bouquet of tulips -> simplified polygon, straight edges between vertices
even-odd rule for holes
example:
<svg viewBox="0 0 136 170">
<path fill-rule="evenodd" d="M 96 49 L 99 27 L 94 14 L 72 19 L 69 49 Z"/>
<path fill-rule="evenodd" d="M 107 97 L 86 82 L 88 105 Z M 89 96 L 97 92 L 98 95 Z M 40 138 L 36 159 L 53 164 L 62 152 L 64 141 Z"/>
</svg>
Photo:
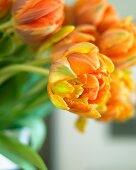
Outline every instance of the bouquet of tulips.
<svg viewBox="0 0 136 170">
<path fill-rule="evenodd" d="M 91 118 L 100 121 L 124 121 L 134 116 L 134 105 L 131 96 L 135 89 L 135 83 L 132 77 L 131 69 L 136 63 L 136 26 L 133 22 L 133 19 L 129 16 L 123 19 L 119 17 L 117 12 L 112 5 L 104 0 L 76 0 L 73 5 L 69 6 L 61 0 L 0 0 L 0 153 L 15 163 L 23 169 L 28 170 L 33 170 L 37 169 L 46 170 L 46 166 L 36 151 L 40 148 L 45 137 L 46 129 L 43 119 L 48 113 L 51 107 L 50 101 L 58 108 L 71 112 L 77 115 L 77 119 L 75 125 L 79 131 L 84 132 L 87 123 L 87 119 Z M 30 132 L 29 146 L 22 144 L 20 140 L 11 133 L 23 128 L 28 128 Z"/>
</svg>

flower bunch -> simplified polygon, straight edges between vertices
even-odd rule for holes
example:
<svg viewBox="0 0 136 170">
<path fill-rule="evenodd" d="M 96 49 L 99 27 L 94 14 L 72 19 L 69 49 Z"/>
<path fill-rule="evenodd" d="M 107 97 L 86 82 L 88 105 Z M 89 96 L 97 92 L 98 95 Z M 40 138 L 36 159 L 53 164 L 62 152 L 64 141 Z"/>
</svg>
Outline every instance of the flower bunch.
<svg viewBox="0 0 136 170">
<path fill-rule="evenodd" d="M 136 28 L 131 17 L 129 16 L 124 19 L 120 18 L 115 8 L 109 3 L 105 0 L 77 0 L 74 4 L 70 6 L 66 5 L 65 8 L 66 16 L 64 24 L 74 24 L 76 28 L 92 27 L 93 31 L 85 32 L 89 35 L 94 37 L 93 41 L 88 39 L 88 41 L 94 44 L 98 47 L 100 53 L 111 59 L 115 66 L 115 73 L 112 73 L 110 77 L 110 85 L 107 100 L 104 104 L 100 104 L 97 109 L 102 117 L 97 119 L 99 120 L 107 121 L 112 120 L 126 120 L 132 116 L 134 112 L 133 111 L 133 107 L 130 98 L 133 88 L 129 88 L 131 83 L 134 87 L 134 81 L 132 81 L 130 74 L 127 74 L 125 70 L 130 70 L 132 66 L 136 65 L 136 57 L 135 38 Z M 80 117 L 76 123 L 76 125 L 82 132 L 86 123 L 85 118 Z M 130 82 L 126 81 L 129 80 Z"/>
<path fill-rule="evenodd" d="M 101 121 L 123 121 L 133 117 L 134 109 L 131 100 L 131 95 L 134 89 L 134 82 L 131 73 L 131 67 L 136 65 L 136 26 L 131 17 L 120 18 L 117 12 L 113 6 L 105 0 L 77 0 L 73 5 L 69 6 L 61 0 L 0 0 L 0 104 L 0 148 L 3 146 L 0 153 L 6 156 L 17 164 L 23 169 L 39 169 L 46 170 L 47 168 L 35 152 L 14 139 L 5 132 L 7 130 L 15 130 L 27 127 L 31 133 L 30 141 L 31 147 L 36 150 L 40 148 L 45 133 L 45 129 L 43 123 L 43 117 L 47 115 L 49 109 L 51 108 L 50 101 L 57 107 L 77 115 L 76 127 L 81 131 L 85 131 L 85 126 L 89 117 Z M 10 152 L 15 157 L 11 157 L 7 154 Z M 31 155 L 31 161 L 25 152 Z M 16 148 L 16 143 L 19 148 L 14 150 L 10 148 Z M 7 148 L 11 149 L 7 153 Z"/>
</svg>

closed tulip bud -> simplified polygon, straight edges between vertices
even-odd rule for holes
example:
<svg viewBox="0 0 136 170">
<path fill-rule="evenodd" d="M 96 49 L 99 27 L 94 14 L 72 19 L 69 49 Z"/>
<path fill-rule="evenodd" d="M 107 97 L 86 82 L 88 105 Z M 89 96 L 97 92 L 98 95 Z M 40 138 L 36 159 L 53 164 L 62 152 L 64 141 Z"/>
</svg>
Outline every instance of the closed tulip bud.
<svg viewBox="0 0 136 170">
<path fill-rule="evenodd" d="M 114 69 L 114 66 L 111 60 L 105 56 L 99 53 L 98 48 L 94 45 L 90 43 L 86 43 L 82 42 L 83 43 L 78 43 L 69 45 L 65 51 L 65 52 L 60 53 L 59 57 L 53 60 L 50 71 L 48 87 L 48 93 L 53 104 L 57 107 L 61 109 L 67 110 L 70 112 L 72 112 L 84 117 L 93 118 L 97 118 L 101 116 L 97 110 L 98 106 L 104 104 L 109 96 L 110 84 L 110 73 L 112 73 Z"/>
<path fill-rule="evenodd" d="M 110 91 L 111 95 L 106 105 L 105 110 L 104 109 L 101 113 L 101 117 L 100 120 L 103 121 L 112 121 L 110 120 L 124 121 L 132 117 L 134 112 L 133 111 L 133 107 L 130 101 L 130 96 L 132 92 L 134 85 L 134 83 L 130 73 L 127 71 L 118 71 L 113 74 L 112 75 L 111 83 L 111 87 Z"/>
<path fill-rule="evenodd" d="M 73 14 L 75 17 L 75 22 L 77 25 L 86 24 L 91 24 L 97 27 L 97 29 L 101 32 L 102 32 L 118 21 L 118 15 L 114 8 L 104 0 L 78 0 L 74 7 Z"/>
<path fill-rule="evenodd" d="M 11 8 L 12 0 L 0 0 L 0 19 L 6 16 L 9 12 Z"/>
<path fill-rule="evenodd" d="M 45 39 L 52 34 L 53 34 L 60 29 L 64 18 L 63 7 L 64 5 L 62 0 L 15 0 L 14 6 L 13 9 L 13 16 L 15 21 L 16 27 L 16 28 L 18 31 L 27 42 L 31 42 L 33 43 L 38 42 Z"/>
<path fill-rule="evenodd" d="M 129 17 L 121 21 L 113 27 L 101 34 L 98 40 L 98 45 L 100 49 L 100 51 L 112 59 L 115 64 L 118 65 L 125 63 L 129 65 L 133 65 L 134 62 L 135 64 L 136 58 L 136 26 L 132 23 L 131 22 Z"/>
</svg>

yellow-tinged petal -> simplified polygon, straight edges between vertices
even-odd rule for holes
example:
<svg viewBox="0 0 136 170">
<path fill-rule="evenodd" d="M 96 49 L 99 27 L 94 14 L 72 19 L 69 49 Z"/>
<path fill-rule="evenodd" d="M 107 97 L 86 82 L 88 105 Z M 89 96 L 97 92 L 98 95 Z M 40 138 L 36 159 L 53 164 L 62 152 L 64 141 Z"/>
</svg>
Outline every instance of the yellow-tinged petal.
<svg viewBox="0 0 136 170">
<path fill-rule="evenodd" d="M 61 98 L 60 96 L 56 95 L 53 95 L 53 93 L 50 97 L 53 104 L 60 109 L 69 110 L 69 109 L 66 103 L 63 99 L 64 98 Z"/>
<path fill-rule="evenodd" d="M 76 78 L 76 76 L 74 72 L 72 71 L 66 58 L 62 57 L 63 58 L 59 59 L 52 64 L 50 71 L 49 82 L 51 83 L 55 83 L 61 80 L 67 80 L 71 79 L 69 80 Z"/>
<path fill-rule="evenodd" d="M 75 92 L 74 91 L 74 87 L 66 81 L 59 81 L 61 82 L 54 83 L 52 86 L 52 90 L 54 94 L 67 94 Z"/>
<path fill-rule="evenodd" d="M 86 54 L 92 52 L 96 53 L 97 51 L 98 53 L 98 49 L 94 44 L 86 42 L 81 42 L 83 43 L 79 43 L 75 45 L 74 45 L 68 49 L 68 51 L 64 54 L 67 55 L 68 55 L 72 53 L 79 53 Z"/>
<path fill-rule="evenodd" d="M 80 116 L 76 121 L 75 124 L 76 128 L 81 132 L 84 132 L 86 128 L 87 122 L 87 118 L 83 117 Z"/>
<path fill-rule="evenodd" d="M 107 69 L 108 72 L 111 73 L 114 71 L 114 65 L 110 58 L 109 58 L 102 54 L 99 54 L 99 55 L 102 59 L 106 65 Z"/>
<path fill-rule="evenodd" d="M 82 94 L 84 89 L 79 85 L 74 85 L 73 87 L 75 88 L 73 93 L 76 97 L 77 98 Z"/>
<path fill-rule="evenodd" d="M 93 110 L 87 113 L 84 113 L 80 114 L 83 115 L 89 118 L 95 118 L 96 119 L 101 117 L 101 115 L 97 110 Z"/>
</svg>

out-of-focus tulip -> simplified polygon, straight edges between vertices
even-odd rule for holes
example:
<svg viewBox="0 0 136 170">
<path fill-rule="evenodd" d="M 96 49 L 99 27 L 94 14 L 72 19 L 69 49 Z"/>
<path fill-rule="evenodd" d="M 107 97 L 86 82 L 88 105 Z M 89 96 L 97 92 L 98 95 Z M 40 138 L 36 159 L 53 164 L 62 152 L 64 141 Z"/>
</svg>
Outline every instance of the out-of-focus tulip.
<svg viewBox="0 0 136 170">
<path fill-rule="evenodd" d="M 69 47 L 74 45 L 78 43 L 85 42 L 89 42 L 93 43 L 95 40 L 96 35 L 97 37 L 97 33 L 95 27 L 94 27 L 91 25 L 81 25 L 83 26 L 79 26 L 73 31 L 69 34 L 63 39 L 55 45 L 54 44 L 53 51 L 54 55 L 53 56 L 53 60 L 55 60 L 59 58 L 61 57 L 59 56 L 63 56 L 63 54 L 67 51 Z"/>
<path fill-rule="evenodd" d="M 113 27 L 109 29 L 102 34 L 101 35 L 98 41 L 98 45 L 100 49 L 100 51 L 112 59 L 115 64 L 118 65 L 125 63 L 129 65 L 129 62 L 131 66 L 136 60 L 136 27 L 131 21 L 129 17 L 121 21 Z"/>
<path fill-rule="evenodd" d="M 98 48 L 94 45 L 90 43 L 85 43 L 81 42 L 83 43 L 78 43 L 70 45 L 64 50 L 65 52 L 60 53 L 59 57 L 54 59 L 50 71 L 48 89 L 48 93 L 53 104 L 57 107 L 77 114 L 84 117 L 93 118 L 97 118 L 101 116 L 97 109 L 100 105 L 104 104 L 109 96 L 110 82 L 110 73 L 112 73 L 114 69 L 114 66 L 111 60 L 105 56 L 99 53 Z"/>
<path fill-rule="evenodd" d="M 4 17 L 9 13 L 11 6 L 12 0 L 0 0 L 0 19 Z"/>
<path fill-rule="evenodd" d="M 77 28 L 73 31 L 67 36 L 62 40 L 59 42 L 58 42 L 57 46 L 66 46 L 66 44 L 71 44 L 71 45 L 76 43 L 85 42 L 91 42 L 95 41 L 95 37 L 97 37 L 97 32 L 94 26 L 90 25 L 82 25 L 77 27 L 75 27 Z"/>
<path fill-rule="evenodd" d="M 103 121 L 109 121 L 114 120 L 123 121 L 128 119 L 132 117 L 133 115 L 133 107 L 131 103 L 130 104 L 130 99 L 131 95 L 134 85 L 134 83 L 129 72 L 127 71 L 118 71 L 113 74 L 112 73 L 111 86 L 110 93 L 111 91 L 111 96 L 109 99 L 109 100 L 106 105 L 106 106 L 102 113 L 101 111 L 101 116 L 100 120 Z"/>
<path fill-rule="evenodd" d="M 75 15 L 75 21 L 77 25 L 86 24 L 91 24 L 97 26 L 97 29 L 101 32 L 102 32 L 117 22 L 119 18 L 117 13 L 113 7 L 104 0 L 78 0 L 74 7 L 73 14 L 74 17 Z M 67 20 L 69 20 L 68 18 Z"/>
<path fill-rule="evenodd" d="M 15 22 L 17 31 L 23 36 L 23 38 L 29 42 L 36 43 L 34 42 L 40 41 L 46 38 L 60 29 L 61 26 L 64 18 L 63 8 L 64 8 L 63 0 L 15 0 L 15 1 L 13 9 L 13 15 Z"/>
</svg>

